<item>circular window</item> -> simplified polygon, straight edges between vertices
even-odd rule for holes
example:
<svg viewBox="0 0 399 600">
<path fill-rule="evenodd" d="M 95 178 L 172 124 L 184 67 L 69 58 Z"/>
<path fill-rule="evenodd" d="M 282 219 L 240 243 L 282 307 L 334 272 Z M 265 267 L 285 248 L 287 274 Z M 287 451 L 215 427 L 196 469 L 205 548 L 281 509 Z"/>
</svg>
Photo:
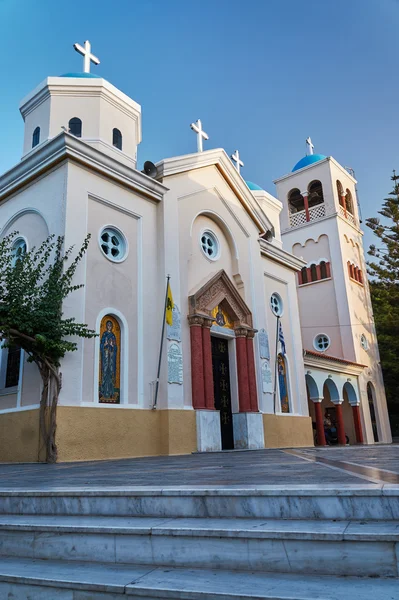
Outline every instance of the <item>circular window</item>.
<svg viewBox="0 0 399 600">
<path fill-rule="evenodd" d="M 126 257 L 127 251 L 127 242 L 125 237 L 122 232 L 112 227 L 106 227 L 101 231 L 99 241 L 100 247 L 104 255 L 109 259 L 115 262 L 120 262 Z"/>
<path fill-rule="evenodd" d="M 208 231 L 204 231 L 201 235 L 200 241 L 202 250 L 206 256 L 210 259 L 215 260 L 219 257 L 219 250 L 220 248 L 218 240 L 212 232 Z"/>
<path fill-rule="evenodd" d="M 364 334 L 362 334 L 360 340 L 362 348 L 367 351 L 369 348 L 368 340 Z"/>
<path fill-rule="evenodd" d="M 16 261 L 23 255 L 26 253 L 27 249 L 27 244 L 25 239 L 23 238 L 17 238 L 14 242 L 12 246 L 12 250 L 11 250 L 13 258 L 13 264 L 15 265 Z"/>
<path fill-rule="evenodd" d="M 277 316 L 281 316 L 283 312 L 283 303 L 281 298 L 277 293 L 273 293 L 271 296 L 270 301 L 270 306 L 273 313 Z"/>
<path fill-rule="evenodd" d="M 330 341 L 329 337 L 325 334 L 320 334 L 315 337 L 314 342 L 314 348 L 318 351 L 322 352 L 328 349 L 330 345 Z"/>
</svg>

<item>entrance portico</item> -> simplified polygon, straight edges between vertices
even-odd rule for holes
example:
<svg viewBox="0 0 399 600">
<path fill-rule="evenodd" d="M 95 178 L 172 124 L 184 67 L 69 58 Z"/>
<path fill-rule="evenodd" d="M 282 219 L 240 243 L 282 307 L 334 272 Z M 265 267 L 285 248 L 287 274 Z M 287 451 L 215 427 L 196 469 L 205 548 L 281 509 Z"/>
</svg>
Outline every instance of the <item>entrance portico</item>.
<svg viewBox="0 0 399 600">
<path fill-rule="evenodd" d="M 253 344 L 256 331 L 253 327 L 251 311 L 243 300 L 224 270 L 221 270 L 194 294 L 189 297 L 189 313 L 188 318 L 190 327 L 192 398 L 193 407 L 197 412 L 197 439 L 198 451 L 214 451 L 231 447 L 226 430 L 232 425 L 227 422 L 230 417 L 228 406 L 232 407 L 232 420 L 234 448 L 264 448 L 264 440 L 262 416 L 258 410 L 258 404 L 254 347 Z M 220 344 L 225 349 L 227 360 L 220 361 Z M 221 338 L 221 344 L 214 342 L 215 338 Z M 219 369 L 223 370 L 222 377 Z"/>
<path fill-rule="evenodd" d="M 319 357 L 318 353 L 305 352 L 305 375 L 308 397 L 309 412 L 312 417 L 316 431 L 315 445 L 324 446 L 328 443 L 325 432 L 325 418 L 332 421 L 336 427 L 338 444 L 345 445 L 349 439 L 349 444 L 364 444 L 364 420 L 367 416 L 364 406 L 361 414 L 361 396 L 360 389 L 364 366 L 326 356 Z"/>
</svg>

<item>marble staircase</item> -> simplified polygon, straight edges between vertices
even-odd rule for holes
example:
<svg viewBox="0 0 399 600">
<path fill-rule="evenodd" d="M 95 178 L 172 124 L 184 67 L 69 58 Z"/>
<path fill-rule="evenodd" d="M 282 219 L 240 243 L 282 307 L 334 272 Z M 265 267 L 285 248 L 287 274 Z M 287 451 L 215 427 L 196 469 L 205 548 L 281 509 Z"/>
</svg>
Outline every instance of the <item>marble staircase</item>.
<svg viewBox="0 0 399 600">
<path fill-rule="evenodd" d="M 364 600 L 393 600 L 398 598 L 399 578 L 399 490 L 397 486 L 363 485 L 338 490 L 317 487 L 237 489 L 140 488 L 103 490 L 0 491 L 0 599 L 28 600 L 115 600 L 123 594 L 147 599 L 225 600 L 242 599 L 306 600 L 313 598 L 324 600 L 340 600 L 358 595 Z"/>
</svg>

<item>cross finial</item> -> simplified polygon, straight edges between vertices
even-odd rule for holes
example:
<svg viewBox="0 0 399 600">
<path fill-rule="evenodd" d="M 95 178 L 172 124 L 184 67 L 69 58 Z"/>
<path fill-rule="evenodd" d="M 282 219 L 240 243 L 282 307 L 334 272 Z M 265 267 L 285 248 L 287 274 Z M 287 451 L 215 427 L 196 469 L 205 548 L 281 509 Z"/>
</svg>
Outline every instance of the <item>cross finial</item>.
<svg viewBox="0 0 399 600">
<path fill-rule="evenodd" d="M 197 133 L 197 151 L 199 152 L 203 152 L 203 139 L 208 140 L 209 136 L 204 132 L 202 128 L 202 124 L 200 119 L 190 125 L 191 129 Z"/>
<path fill-rule="evenodd" d="M 90 73 L 90 63 L 92 62 L 97 65 L 100 64 L 100 60 L 95 56 L 91 52 L 91 45 L 88 40 L 84 42 L 84 47 L 77 43 L 76 42 L 73 46 L 76 51 L 84 57 L 84 65 L 83 72 Z"/>
<path fill-rule="evenodd" d="M 243 167 L 244 165 L 243 161 L 240 158 L 239 151 L 235 149 L 235 153 L 231 155 L 231 159 L 236 163 L 235 166 L 238 172 L 239 174 L 240 172 L 240 167 Z"/>
<path fill-rule="evenodd" d="M 306 143 L 308 147 L 308 153 L 309 155 L 313 155 L 313 152 L 314 146 L 310 137 L 309 136 L 306 140 Z"/>
</svg>

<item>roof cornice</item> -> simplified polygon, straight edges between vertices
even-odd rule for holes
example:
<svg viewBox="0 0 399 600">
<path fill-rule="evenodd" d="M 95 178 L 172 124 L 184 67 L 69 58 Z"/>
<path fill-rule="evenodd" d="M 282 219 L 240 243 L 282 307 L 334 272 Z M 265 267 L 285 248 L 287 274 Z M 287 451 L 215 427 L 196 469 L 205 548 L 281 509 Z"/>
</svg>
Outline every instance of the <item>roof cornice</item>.
<svg viewBox="0 0 399 600">
<path fill-rule="evenodd" d="M 257 200 L 249 189 L 241 175 L 238 173 L 224 150 L 219 148 L 197 153 L 175 157 L 165 159 L 156 163 L 157 169 L 157 178 L 163 178 L 193 170 L 203 168 L 210 166 L 216 166 L 228 184 L 241 201 L 245 209 L 257 226 L 260 234 L 264 233 L 272 228 L 272 224 L 264 213 Z"/>
<path fill-rule="evenodd" d="M 136 102 L 106 80 L 102 78 L 88 79 L 83 78 L 55 77 L 48 77 L 43 81 L 21 101 L 19 109 L 24 119 L 33 110 L 51 96 L 60 96 L 99 97 L 111 104 L 133 120 L 136 131 L 137 144 L 139 144 L 142 138 L 141 123 L 141 106 Z"/>
<path fill-rule="evenodd" d="M 305 367 L 324 369 L 325 370 L 354 375 L 360 375 L 367 366 L 335 357 L 333 357 L 326 355 L 321 356 L 311 351 L 304 350 L 304 363 Z"/>
<path fill-rule="evenodd" d="M 290 253 L 267 241 L 260 237 L 259 241 L 261 253 L 262 255 L 271 259 L 291 269 L 296 271 L 300 271 L 307 263 L 301 259 Z"/>
<path fill-rule="evenodd" d="M 304 167 L 293 172 L 291 172 L 281 177 L 274 180 L 273 179 L 273 183 L 276 184 L 290 178 L 294 175 L 304 172 L 306 170 L 310 170 L 315 168 L 319 166 L 324 163 L 330 162 L 340 170 L 355 184 L 357 183 L 357 180 L 341 165 L 331 156 L 330 156 L 311 164 Z"/>
<path fill-rule="evenodd" d="M 164 185 L 142 173 L 123 164 L 72 135 L 62 131 L 60 134 L 37 147 L 36 151 L 30 153 L 15 166 L 0 177 L 0 201 L 2 201 L 52 168 L 65 161 L 70 160 L 115 181 L 152 200 L 157 202 L 161 201 L 167 189 Z"/>
</svg>

